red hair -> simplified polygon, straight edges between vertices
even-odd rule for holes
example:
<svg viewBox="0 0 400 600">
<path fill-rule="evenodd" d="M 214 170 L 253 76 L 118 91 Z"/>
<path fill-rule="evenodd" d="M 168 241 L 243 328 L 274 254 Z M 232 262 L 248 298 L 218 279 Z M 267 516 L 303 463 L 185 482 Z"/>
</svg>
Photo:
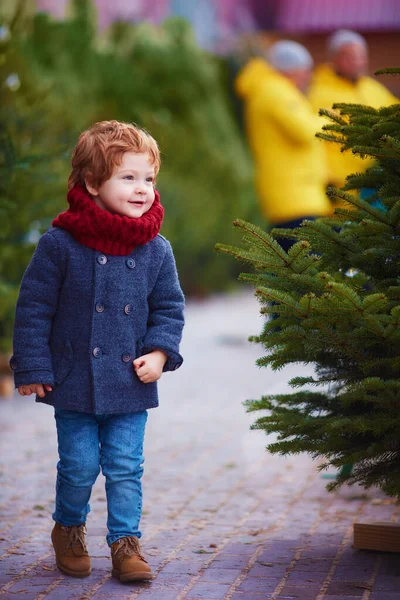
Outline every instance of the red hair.
<svg viewBox="0 0 400 600">
<path fill-rule="evenodd" d="M 90 177 L 90 184 L 97 188 L 110 178 L 116 165 L 121 164 L 125 152 L 148 153 L 150 162 L 155 170 L 156 176 L 161 165 L 160 153 L 157 143 L 147 131 L 133 124 L 113 120 L 98 122 L 81 134 L 72 154 L 72 170 L 68 180 L 68 190 L 75 186 L 73 185 L 79 184 L 85 187 L 85 178 Z"/>
</svg>

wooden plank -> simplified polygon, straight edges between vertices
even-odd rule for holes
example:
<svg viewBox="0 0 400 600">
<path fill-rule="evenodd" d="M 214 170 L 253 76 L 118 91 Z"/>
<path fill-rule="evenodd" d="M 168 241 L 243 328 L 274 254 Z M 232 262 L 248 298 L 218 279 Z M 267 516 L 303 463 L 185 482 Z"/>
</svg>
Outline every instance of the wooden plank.
<svg viewBox="0 0 400 600">
<path fill-rule="evenodd" d="M 387 552 L 400 552 L 400 524 L 387 522 L 377 522 L 373 523 L 354 523 L 354 541 L 353 546 L 357 549 L 371 550 Z"/>
</svg>

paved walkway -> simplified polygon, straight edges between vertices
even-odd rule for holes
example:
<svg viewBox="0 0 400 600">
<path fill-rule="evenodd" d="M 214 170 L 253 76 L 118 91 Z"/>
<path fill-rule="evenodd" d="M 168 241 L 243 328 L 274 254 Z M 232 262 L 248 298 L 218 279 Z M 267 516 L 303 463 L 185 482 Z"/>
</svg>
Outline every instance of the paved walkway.
<svg viewBox="0 0 400 600">
<path fill-rule="evenodd" d="M 49 541 L 56 459 L 56 441 L 52 410 L 25 397 L 0 401 L 0 600 L 103 600 L 107 599 L 152 600 L 351 600 L 400 600 L 400 556 L 352 550 L 352 525 L 355 520 L 398 521 L 400 506 L 378 492 L 351 488 L 329 495 L 314 463 L 306 456 L 281 458 L 265 453 L 265 434 L 248 430 L 255 416 L 247 415 L 240 402 L 273 391 L 285 391 L 289 377 L 306 370 L 298 368 L 274 374 L 254 366 L 262 348 L 246 342 L 247 335 L 259 332 L 262 324 L 255 299 L 248 293 L 189 304 L 183 349 L 185 364 L 178 372 L 165 375 L 161 383 L 162 406 L 150 412 L 145 451 L 143 546 L 157 577 L 151 584 L 121 584 L 110 577 L 110 555 L 104 539 L 106 511 L 103 476 L 99 477 L 92 495 L 92 510 L 88 520 L 88 545 L 93 561 L 93 574 L 82 581 L 65 577 L 56 569 Z"/>
</svg>

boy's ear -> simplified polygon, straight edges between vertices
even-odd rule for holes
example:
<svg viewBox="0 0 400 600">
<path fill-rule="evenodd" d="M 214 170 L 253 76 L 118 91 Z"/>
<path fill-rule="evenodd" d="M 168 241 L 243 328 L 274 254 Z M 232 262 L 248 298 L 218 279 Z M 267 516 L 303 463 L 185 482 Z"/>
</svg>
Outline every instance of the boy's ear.
<svg viewBox="0 0 400 600">
<path fill-rule="evenodd" d="M 92 174 L 90 173 L 89 172 L 85 178 L 85 182 L 86 188 L 91 195 L 96 196 L 97 196 L 99 192 L 97 188 L 95 186 L 94 188 Z"/>
</svg>

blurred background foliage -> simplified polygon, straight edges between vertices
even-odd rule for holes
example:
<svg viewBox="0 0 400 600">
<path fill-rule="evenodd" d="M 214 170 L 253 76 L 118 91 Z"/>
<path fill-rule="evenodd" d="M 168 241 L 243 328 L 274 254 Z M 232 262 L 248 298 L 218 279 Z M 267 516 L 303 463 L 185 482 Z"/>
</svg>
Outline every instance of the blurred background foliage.
<svg viewBox="0 0 400 600">
<path fill-rule="evenodd" d="M 160 28 L 148 23 L 132 24 L 117 22 L 99 36 L 97 31 L 95 10 L 90 0 L 72 1 L 69 20 L 55 21 L 47 14 L 34 12 L 29 1 L 20 0 L 9 14 L 0 14 L 0 83 L 1 95 L 0 118 L 0 336 L 3 351 L 10 351 L 13 314 L 20 280 L 40 234 L 50 226 L 52 218 L 67 207 L 65 199 L 71 152 L 81 131 L 97 121 L 110 118 L 135 122 L 148 129 L 160 144 L 163 163 L 157 184 L 166 212 L 162 233 L 172 242 L 185 294 L 203 295 L 233 286 L 238 272 L 236 265 L 228 265 L 212 250 L 218 239 L 230 240 L 232 221 L 238 216 L 255 222 L 259 220 L 253 183 L 252 166 L 247 147 L 236 121 L 228 91 L 229 70 L 225 59 L 211 55 L 198 47 L 189 24 L 182 19 L 170 18 Z"/>
</svg>

